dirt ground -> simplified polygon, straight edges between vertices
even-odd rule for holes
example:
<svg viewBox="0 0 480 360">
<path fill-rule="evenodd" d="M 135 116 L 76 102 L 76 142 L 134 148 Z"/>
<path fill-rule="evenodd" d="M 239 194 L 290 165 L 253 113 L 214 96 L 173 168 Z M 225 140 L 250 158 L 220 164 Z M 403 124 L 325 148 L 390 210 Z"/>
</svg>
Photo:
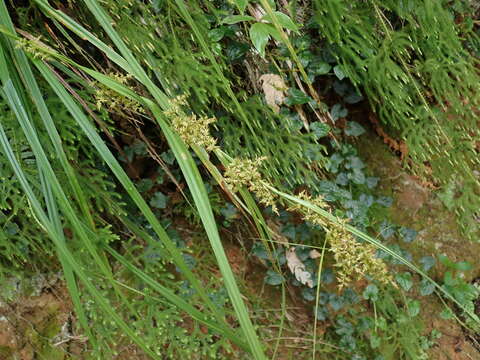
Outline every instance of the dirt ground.
<svg viewBox="0 0 480 360">
<path fill-rule="evenodd" d="M 461 233 L 454 214 L 444 207 L 437 195 L 424 185 L 420 179 L 407 173 L 402 167 L 401 161 L 388 150 L 377 137 L 364 137 L 359 144 L 359 150 L 369 167 L 381 178 L 380 187 L 384 192 L 394 198 L 394 205 L 389 209 L 391 217 L 396 224 L 405 226 L 418 230 L 418 238 L 413 242 L 409 244 L 402 243 L 402 247 L 406 248 L 416 258 L 429 255 L 445 254 L 453 261 L 467 261 L 473 265 L 473 269 L 465 274 L 465 278 L 470 281 L 480 276 L 480 264 L 479 260 L 480 244 L 467 240 Z M 428 300 L 422 299 L 422 317 L 428 332 L 435 328 L 442 333 L 442 337 L 437 340 L 438 344 L 431 349 L 430 360 L 480 360 L 480 351 L 472 344 L 471 335 L 465 333 L 459 324 L 452 320 L 443 320 L 439 315 L 444 306 L 438 298 L 429 297 Z M 432 275 L 435 280 L 441 281 L 445 268 L 437 265 Z"/>
</svg>

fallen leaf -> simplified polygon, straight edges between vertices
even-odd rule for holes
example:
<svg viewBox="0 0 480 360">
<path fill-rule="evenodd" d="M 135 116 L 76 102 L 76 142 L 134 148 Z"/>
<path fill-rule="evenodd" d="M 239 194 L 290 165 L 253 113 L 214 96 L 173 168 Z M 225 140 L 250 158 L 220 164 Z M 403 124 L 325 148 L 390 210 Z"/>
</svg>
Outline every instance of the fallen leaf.
<svg viewBox="0 0 480 360">
<path fill-rule="evenodd" d="M 279 105 L 283 104 L 286 97 L 284 92 L 288 89 L 283 79 L 279 75 L 273 74 L 264 74 L 259 79 L 262 84 L 262 88 L 264 92 L 266 101 L 269 106 L 275 111 L 273 112 L 279 113 L 280 109 Z"/>
<path fill-rule="evenodd" d="M 314 249 L 310 251 L 309 256 L 311 259 L 315 259 L 321 257 L 321 253 L 318 252 L 318 251 Z"/>
<path fill-rule="evenodd" d="M 287 263 L 289 270 L 294 274 L 296 279 L 303 284 L 311 288 L 314 286 L 313 281 L 309 272 L 305 270 L 305 266 L 300 260 L 297 255 L 295 251 L 295 247 L 291 247 L 286 251 L 286 255 Z"/>
</svg>

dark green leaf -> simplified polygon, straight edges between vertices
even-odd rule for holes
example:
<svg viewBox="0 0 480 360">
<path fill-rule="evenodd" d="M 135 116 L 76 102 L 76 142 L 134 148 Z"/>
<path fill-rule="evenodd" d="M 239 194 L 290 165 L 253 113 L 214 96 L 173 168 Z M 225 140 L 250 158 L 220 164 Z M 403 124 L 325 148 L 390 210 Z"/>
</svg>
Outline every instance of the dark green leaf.
<svg viewBox="0 0 480 360">
<path fill-rule="evenodd" d="M 402 272 L 404 273 L 397 274 L 395 277 L 395 278 L 397 282 L 405 291 L 409 291 L 412 286 L 413 283 L 412 278 L 412 274 L 409 272 Z"/>
<path fill-rule="evenodd" d="M 254 243 L 251 250 L 254 255 L 263 260 L 267 260 L 269 257 L 269 256 L 263 244 L 259 241 L 258 241 Z"/>
<path fill-rule="evenodd" d="M 366 132 L 365 131 L 365 130 L 361 125 L 354 121 L 348 121 L 347 126 L 345 130 L 345 134 L 348 136 L 359 136 Z"/>
<path fill-rule="evenodd" d="M 363 96 L 355 92 L 348 95 L 344 98 L 345 102 L 349 104 L 354 104 L 359 102 L 363 100 Z"/>
<path fill-rule="evenodd" d="M 288 95 L 285 101 L 286 104 L 290 106 L 294 105 L 298 105 L 305 104 L 314 99 L 312 99 L 312 98 L 303 92 L 299 90 L 294 88 L 290 88 L 288 91 Z"/>
<path fill-rule="evenodd" d="M 377 198 L 376 203 L 377 203 L 381 205 L 386 207 L 390 207 L 393 203 L 393 199 L 391 197 L 387 196 L 381 196 Z"/>
<path fill-rule="evenodd" d="M 209 39 L 213 42 L 217 42 L 221 40 L 224 36 L 226 32 L 226 27 L 218 27 L 220 28 L 216 28 L 209 31 L 208 34 Z"/>
<path fill-rule="evenodd" d="M 148 179 L 141 179 L 137 184 L 137 188 L 139 192 L 145 192 L 150 190 L 153 186 L 153 182 L 152 180 L 147 178 Z"/>
<path fill-rule="evenodd" d="M 455 316 L 450 308 L 445 308 L 439 314 L 442 319 L 447 320 L 451 319 Z"/>
<path fill-rule="evenodd" d="M 309 288 L 304 288 L 302 291 L 302 297 L 307 301 L 311 301 L 315 300 L 316 296 L 316 292 L 315 289 Z"/>
<path fill-rule="evenodd" d="M 232 62 L 240 61 L 250 49 L 249 45 L 245 43 L 236 41 L 231 41 L 227 46 L 226 50 L 226 54 L 229 60 Z"/>
<path fill-rule="evenodd" d="M 264 279 L 265 283 L 269 284 L 274 286 L 282 284 L 284 281 L 284 277 L 280 274 L 272 270 L 269 270 L 268 269 L 267 274 Z"/>
<path fill-rule="evenodd" d="M 322 123 L 317 121 L 317 122 L 312 123 L 310 126 L 310 128 L 315 136 L 316 140 L 317 139 L 327 136 L 331 129 L 329 125 L 325 123 Z"/>
<path fill-rule="evenodd" d="M 372 349 L 378 348 L 379 347 L 381 343 L 381 339 L 378 335 L 374 334 L 371 334 L 370 339 L 370 344 Z"/>
<path fill-rule="evenodd" d="M 329 73 L 331 69 L 331 65 L 325 62 L 320 61 L 312 63 L 308 69 L 308 72 L 311 73 L 316 76 L 319 75 L 323 75 Z"/>
<path fill-rule="evenodd" d="M 405 242 L 409 243 L 415 240 L 417 233 L 415 230 L 404 227 L 402 227 L 399 229 L 399 233 L 403 240 Z"/>
<path fill-rule="evenodd" d="M 268 24 L 262 23 L 254 23 L 250 28 L 249 35 L 250 33 L 250 38 L 254 46 L 259 53 L 261 57 L 265 57 L 265 48 L 267 43 L 270 38 L 272 30 L 272 26 Z"/>
<path fill-rule="evenodd" d="M 326 320 L 328 317 L 328 310 L 324 307 L 320 307 L 319 305 L 316 310 L 316 314 L 317 320 L 322 321 Z"/>
<path fill-rule="evenodd" d="M 366 184 L 369 189 L 372 189 L 376 187 L 378 183 L 379 179 L 378 177 L 368 177 L 366 180 Z"/>
<path fill-rule="evenodd" d="M 423 296 L 427 296 L 433 293 L 434 292 L 435 288 L 434 284 L 430 283 L 432 282 L 424 278 L 420 283 L 420 294 Z"/>
<path fill-rule="evenodd" d="M 434 266 L 436 261 L 434 260 L 436 259 L 431 256 L 425 256 L 420 259 L 420 263 L 422 264 L 422 268 L 424 271 L 428 271 L 430 269 Z"/>
<path fill-rule="evenodd" d="M 168 202 L 168 197 L 164 195 L 164 194 L 160 192 L 156 192 L 152 198 L 151 199 L 149 203 L 151 206 L 157 208 L 162 209 L 166 208 L 167 200 Z"/>
<path fill-rule="evenodd" d="M 414 300 L 410 299 L 407 304 L 408 312 L 408 313 L 410 317 L 414 317 L 419 314 L 420 310 L 420 303 L 418 300 Z"/>
<path fill-rule="evenodd" d="M 343 105 L 336 103 L 332 108 L 330 112 L 333 121 L 339 120 L 338 119 L 346 117 L 348 114 L 348 110 L 342 106 Z"/>
<path fill-rule="evenodd" d="M 378 298 L 379 291 L 377 286 L 373 284 L 369 284 L 365 289 L 362 294 L 363 298 L 366 300 L 376 301 Z"/>
<path fill-rule="evenodd" d="M 336 65 L 334 68 L 334 72 L 336 76 L 339 80 L 343 80 L 346 76 L 341 65 Z"/>
</svg>

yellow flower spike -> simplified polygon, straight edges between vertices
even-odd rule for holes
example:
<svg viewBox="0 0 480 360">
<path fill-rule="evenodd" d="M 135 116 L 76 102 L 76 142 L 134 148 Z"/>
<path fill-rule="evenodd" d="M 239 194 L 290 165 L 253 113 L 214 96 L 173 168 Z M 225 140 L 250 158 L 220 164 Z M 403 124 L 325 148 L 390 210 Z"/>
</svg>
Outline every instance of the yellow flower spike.
<svg viewBox="0 0 480 360">
<path fill-rule="evenodd" d="M 235 159 L 228 165 L 224 174 L 226 183 L 235 191 L 237 191 L 243 187 L 247 187 L 251 192 L 255 194 L 261 203 L 266 206 L 271 206 L 273 211 L 278 214 L 278 210 L 276 204 L 277 196 L 268 187 L 266 183 L 262 180 L 262 176 L 258 169 L 261 164 L 266 158 L 265 157 L 261 157 L 254 160 L 246 159 Z"/>
</svg>

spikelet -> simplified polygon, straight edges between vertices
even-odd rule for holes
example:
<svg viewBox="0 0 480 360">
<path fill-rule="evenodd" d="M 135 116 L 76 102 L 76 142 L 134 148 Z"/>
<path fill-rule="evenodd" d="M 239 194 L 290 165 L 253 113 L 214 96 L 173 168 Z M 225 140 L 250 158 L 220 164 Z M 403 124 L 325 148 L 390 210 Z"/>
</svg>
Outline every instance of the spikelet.
<svg viewBox="0 0 480 360">
<path fill-rule="evenodd" d="M 183 111 L 182 107 L 187 104 L 185 94 L 174 99 L 170 102 L 171 106 L 164 114 L 170 119 L 172 127 L 185 143 L 190 146 L 195 145 L 206 148 L 205 149 L 209 152 L 217 148 L 216 143 L 216 139 L 210 135 L 209 125 L 215 122 L 216 118 L 210 118 L 203 116 L 199 117 L 195 114 L 187 114 Z"/>
<path fill-rule="evenodd" d="M 291 211 L 302 211 L 304 220 L 320 226 L 327 232 L 327 240 L 334 255 L 336 262 L 335 266 L 339 269 L 337 273 L 337 278 L 339 282 L 340 289 L 367 275 L 382 283 L 390 283 L 392 280 L 385 263 L 380 259 L 376 257 L 376 248 L 370 244 L 358 242 L 346 228 L 346 220 L 337 219 L 337 222 L 328 221 L 312 210 L 304 207 L 298 204 L 296 204 L 288 209 Z M 328 206 L 322 197 L 313 198 L 305 192 L 301 192 L 298 196 L 300 199 L 308 201 L 318 207 L 327 210 Z"/>
<path fill-rule="evenodd" d="M 237 191 L 243 187 L 247 187 L 250 191 L 254 193 L 261 203 L 266 206 L 271 206 L 274 212 L 278 214 L 278 210 L 276 204 L 277 197 L 268 187 L 266 183 L 262 180 L 262 176 L 259 170 L 259 166 L 267 158 L 261 157 L 254 160 L 248 159 L 242 159 L 236 158 L 228 165 L 224 174 L 226 183 L 235 191 Z"/>
<path fill-rule="evenodd" d="M 15 48 L 24 50 L 27 53 L 33 56 L 34 60 L 39 58 L 44 61 L 48 61 L 50 59 L 50 55 L 47 48 L 40 45 L 40 37 L 38 37 L 35 42 L 24 38 L 21 38 L 16 41 Z"/>
<path fill-rule="evenodd" d="M 96 90 L 94 95 L 96 102 L 96 106 L 99 110 L 105 105 L 109 110 L 122 111 L 129 111 L 139 113 L 143 113 L 145 112 L 142 106 L 137 102 L 131 99 L 126 97 L 119 94 L 115 91 L 107 87 L 101 83 L 97 82 L 96 84 Z M 118 73 L 109 73 L 108 76 L 117 82 L 123 85 L 127 85 L 133 76 L 129 75 L 125 75 Z"/>
</svg>

